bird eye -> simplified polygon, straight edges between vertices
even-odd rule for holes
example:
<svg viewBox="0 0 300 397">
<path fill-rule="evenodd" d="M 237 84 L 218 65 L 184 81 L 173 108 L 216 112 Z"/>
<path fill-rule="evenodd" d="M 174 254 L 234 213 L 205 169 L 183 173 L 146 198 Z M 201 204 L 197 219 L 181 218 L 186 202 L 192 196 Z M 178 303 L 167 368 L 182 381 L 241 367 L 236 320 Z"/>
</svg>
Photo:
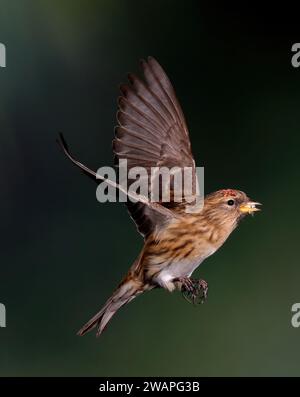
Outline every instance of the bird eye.
<svg viewBox="0 0 300 397">
<path fill-rule="evenodd" d="M 230 206 L 234 205 L 235 201 L 234 203 L 234 200 L 231 199 L 227 201 L 227 204 Z"/>
</svg>

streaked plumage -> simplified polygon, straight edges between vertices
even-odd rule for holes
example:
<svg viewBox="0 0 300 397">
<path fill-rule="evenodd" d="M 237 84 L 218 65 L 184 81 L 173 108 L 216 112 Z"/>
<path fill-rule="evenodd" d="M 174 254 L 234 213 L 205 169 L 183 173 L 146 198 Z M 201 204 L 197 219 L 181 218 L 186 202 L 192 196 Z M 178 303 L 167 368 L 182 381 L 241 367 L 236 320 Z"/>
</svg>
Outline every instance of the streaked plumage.
<svg viewBox="0 0 300 397">
<path fill-rule="evenodd" d="M 96 335 L 100 335 L 111 318 L 120 307 L 128 303 L 142 292 L 161 286 L 169 291 L 176 289 L 194 290 L 190 278 L 191 274 L 206 258 L 214 253 L 225 241 L 245 214 L 256 211 L 255 203 L 250 202 L 246 194 L 237 190 L 227 189 L 215 192 L 205 197 L 203 210 L 192 213 L 186 211 L 191 202 L 176 203 L 171 197 L 169 202 L 150 203 L 141 201 L 136 203 L 128 201 L 127 206 L 130 214 L 145 241 L 142 251 L 123 280 L 101 310 L 78 332 L 81 336 L 95 327 L 99 328 Z M 150 173 L 151 167 L 193 167 L 193 193 L 196 184 L 195 163 L 191 150 L 188 130 L 183 113 L 168 77 L 155 59 L 150 56 L 147 61 L 141 61 L 144 81 L 132 74 L 128 75 L 130 84 L 121 86 L 121 95 L 118 101 L 119 109 L 117 115 L 118 125 L 115 130 L 113 145 L 116 163 L 124 158 L 128 161 L 128 168 L 143 167 Z M 96 174 L 71 156 L 63 139 L 60 142 L 67 156 L 86 173 L 95 179 Z M 201 286 L 206 285 L 204 281 Z"/>
</svg>

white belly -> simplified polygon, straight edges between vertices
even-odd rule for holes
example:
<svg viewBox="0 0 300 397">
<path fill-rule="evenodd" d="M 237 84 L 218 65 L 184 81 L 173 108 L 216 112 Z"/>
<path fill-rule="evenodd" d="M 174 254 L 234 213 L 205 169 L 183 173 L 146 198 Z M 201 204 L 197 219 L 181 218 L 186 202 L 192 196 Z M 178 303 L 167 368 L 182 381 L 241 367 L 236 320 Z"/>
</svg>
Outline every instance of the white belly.
<svg viewBox="0 0 300 397">
<path fill-rule="evenodd" d="M 167 289 L 171 291 L 175 289 L 174 279 L 181 277 L 190 277 L 195 270 L 203 261 L 207 256 L 204 258 L 197 258 L 193 261 L 189 260 L 185 260 L 177 262 L 174 262 L 168 266 L 163 269 L 156 275 L 155 280 L 160 286 Z"/>
<path fill-rule="evenodd" d="M 189 277 L 194 271 L 201 263 L 203 260 L 196 258 L 198 259 L 192 262 L 190 261 L 182 261 L 173 263 L 159 273 L 163 276 L 166 275 L 170 277 L 176 278 L 181 277 Z"/>
</svg>

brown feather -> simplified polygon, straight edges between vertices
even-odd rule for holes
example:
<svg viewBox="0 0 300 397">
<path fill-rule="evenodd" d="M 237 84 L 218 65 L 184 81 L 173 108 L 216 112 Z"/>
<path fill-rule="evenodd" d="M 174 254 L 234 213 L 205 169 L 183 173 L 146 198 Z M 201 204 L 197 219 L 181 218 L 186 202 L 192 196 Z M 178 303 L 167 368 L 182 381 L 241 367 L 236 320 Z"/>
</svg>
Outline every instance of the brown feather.
<svg viewBox="0 0 300 397">
<path fill-rule="evenodd" d="M 181 167 L 193 167 L 193 186 L 195 186 L 195 165 L 191 149 L 188 131 L 183 113 L 171 83 L 163 69 L 154 58 L 149 57 L 148 61 L 142 60 L 141 64 L 145 81 L 132 74 L 128 75 L 130 85 L 123 84 L 120 88 L 122 95 L 118 100 L 119 109 L 117 113 L 118 125 L 115 129 L 115 138 L 113 142 L 113 148 L 115 155 L 115 164 L 121 159 L 127 159 L 129 168 L 142 167 L 146 168 L 150 179 L 151 167 Z M 142 203 L 127 202 L 127 207 L 141 234 L 146 237 L 156 230 L 158 217 Z M 160 204 L 175 211 L 182 211 L 187 203 L 175 203 L 171 192 L 170 202 L 160 202 Z M 151 193 L 149 184 L 149 198 Z M 129 179 L 128 186 L 132 183 Z"/>
</svg>

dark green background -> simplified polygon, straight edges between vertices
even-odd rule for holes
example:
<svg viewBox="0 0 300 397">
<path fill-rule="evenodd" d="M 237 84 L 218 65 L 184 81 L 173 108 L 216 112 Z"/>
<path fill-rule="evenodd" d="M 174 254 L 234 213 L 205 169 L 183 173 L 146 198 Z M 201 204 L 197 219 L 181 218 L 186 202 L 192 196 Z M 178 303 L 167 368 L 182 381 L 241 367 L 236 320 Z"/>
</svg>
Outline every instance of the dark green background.
<svg viewBox="0 0 300 397">
<path fill-rule="evenodd" d="M 7 46 L 7 68 L 0 68 L 0 124 L 1 224 L 0 301 L 7 306 L 7 328 L 0 330 L 0 376 L 62 375 L 77 376 L 148 375 L 185 376 L 300 375 L 300 330 L 291 327 L 291 304 L 300 301 L 299 230 L 299 148 L 300 70 L 291 66 L 291 45 L 300 41 L 299 22 L 292 19 L 293 11 L 270 10 L 203 7 L 198 1 L 1 1 L 0 6 L 0 41 Z M 244 190 L 254 199 L 263 203 L 263 212 L 244 221 L 221 250 L 203 263 L 197 274 L 208 281 L 210 289 L 209 299 L 204 305 L 195 307 L 186 303 L 179 294 L 158 290 L 141 296 L 117 315 L 101 338 L 96 340 L 93 333 L 81 339 L 75 335 L 78 328 L 99 309 L 134 260 L 142 246 L 142 241 L 122 204 L 99 204 L 95 197 L 96 185 L 86 178 L 65 159 L 54 141 L 61 130 L 77 157 L 93 168 L 112 164 L 111 146 L 119 83 L 126 80 L 126 72 L 138 70 L 138 59 L 149 55 L 155 56 L 167 71 L 175 87 L 188 121 L 195 159 L 199 166 L 205 165 L 205 192 L 227 187 Z"/>
</svg>

